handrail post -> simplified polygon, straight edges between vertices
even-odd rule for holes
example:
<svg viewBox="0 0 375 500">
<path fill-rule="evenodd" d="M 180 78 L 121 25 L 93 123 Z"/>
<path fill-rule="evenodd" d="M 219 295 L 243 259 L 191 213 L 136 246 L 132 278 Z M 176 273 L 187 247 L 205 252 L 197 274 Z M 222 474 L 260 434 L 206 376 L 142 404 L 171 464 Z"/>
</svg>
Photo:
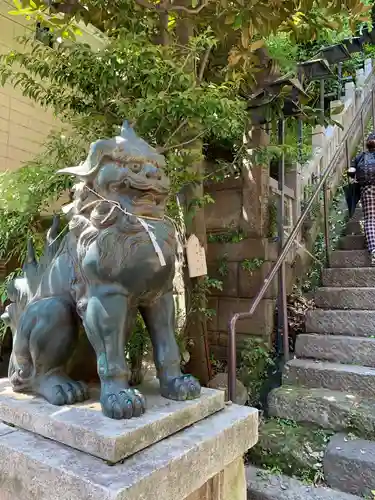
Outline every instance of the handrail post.
<svg viewBox="0 0 375 500">
<path fill-rule="evenodd" d="M 288 327 L 287 308 L 286 285 L 285 260 L 283 261 L 278 272 L 278 322 L 277 349 L 279 352 L 281 348 L 280 341 L 280 334 L 282 331 L 282 347 L 285 359 L 289 357 L 289 348 Z M 278 237 L 279 255 L 281 255 L 284 245 L 284 238 L 285 200 L 284 190 L 285 182 L 285 158 L 283 150 L 279 160 L 278 177 L 279 200 L 278 221 Z M 285 121 L 281 118 L 278 122 L 278 141 L 279 145 L 284 145 L 285 125 Z"/>
<path fill-rule="evenodd" d="M 365 151 L 366 147 L 365 129 L 364 122 L 363 112 L 361 112 L 360 118 L 361 124 L 362 142 L 363 147 L 363 151 Z"/>
<path fill-rule="evenodd" d="M 289 359 L 289 332 L 287 304 L 286 276 L 285 267 L 285 262 L 284 260 L 280 268 L 280 273 L 279 277 L 280 281 L 280 299 L 281 311 L 278 312 L 282 314 L 282 319 L 283 343 L 283 348 L 284 360 L 286 363 Z"/>
<path fill-rule="evenodd" d="M 229 349 L 228 364 L 228 400 L 234 402 L 235 402 L 236 398 L 236 375 L 237 363 L 236 342 L 235 327 L 238 315 L 234 315 L 231 319 L 229 323 L 229 332 L 228 345 Z"/>
<path fill-rule="evenodd" d="M 324 103 L 325 83 L 324 79 L 321 79 L 320 82 L 320 123 L 323 128 L 324 126 L 325 114 Z"/>
<path fill-rule="evenodd" d="M 326 265 L 328 269 L 330 266 L 330 251 L 329 228 L 329 202 L 328 195 L 327 182 L 324 182 L 323 187 L 323 202 L 324 224 L 324 231 L 325 247 Z"/>
<path fill-rule="evenodd" d="M 351 160 L 349 146 L 348 140 L 346 137 L 345 144 L 346 162 L 346 166 L 348 170 L 350 168 Z"/>
<path fill-rule="evenodd" d="M 339 100 L 341 99 L 342 87 L 342 69 L 343 63 L 341 62 L 339 62 L 337 67 L 338 71 L 338 84 L 339 82 L 338 88 L 338 92 L 337 99 Z"/>
<path fill-rule="evenodd" d="M 371 92 L 372 102 L 372 119 L 373 131 L 375 131 L 375 98 L 374 91 L 373 87 Z"/>
</svg>

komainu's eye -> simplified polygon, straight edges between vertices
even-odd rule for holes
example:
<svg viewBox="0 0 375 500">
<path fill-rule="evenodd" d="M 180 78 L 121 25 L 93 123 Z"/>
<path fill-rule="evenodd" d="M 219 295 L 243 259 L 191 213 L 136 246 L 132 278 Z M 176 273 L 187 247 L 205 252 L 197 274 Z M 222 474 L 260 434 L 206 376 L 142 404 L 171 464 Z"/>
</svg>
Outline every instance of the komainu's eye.
<svg viewBox="0 0 375 500">
<path fill-rule="evenodd" d="M 130 164 L 130 169 L 135 173 L 139 173 L 141 171 L 142 167 L 142 165 L 140 164 L 132 164 L 131 166 Z"/>
</svg>

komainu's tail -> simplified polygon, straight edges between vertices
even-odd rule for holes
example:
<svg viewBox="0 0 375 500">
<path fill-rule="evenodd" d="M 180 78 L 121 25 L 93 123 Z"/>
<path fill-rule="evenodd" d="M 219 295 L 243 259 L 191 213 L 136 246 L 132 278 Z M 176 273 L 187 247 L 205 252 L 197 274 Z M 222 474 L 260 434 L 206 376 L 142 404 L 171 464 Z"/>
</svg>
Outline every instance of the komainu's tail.
<svg viewBox="0 0 375 500">
<path fill-rule="evenodd" d="M 27 252 L 27 256 L 23 266 L 23 271 L 21 275 L 8 283 L 7 290 L 8 297 L 11 302 L 7 307 L 1 318 L 7 326 L 11 327 L 12 333 L 14 336 L 21 315 L 27 305 L 31 300 L 37 291 L 43 274 L 54 258 L 61 244 L 61 240 L 59 232 L 60 224 L 60 218 L 57 214 L 53 219 L 52 225 L 47 234 L 44 251 L 38 263 L 35 253 L 35 249 L 31 240 L 28 241 Z"/>
</svg>

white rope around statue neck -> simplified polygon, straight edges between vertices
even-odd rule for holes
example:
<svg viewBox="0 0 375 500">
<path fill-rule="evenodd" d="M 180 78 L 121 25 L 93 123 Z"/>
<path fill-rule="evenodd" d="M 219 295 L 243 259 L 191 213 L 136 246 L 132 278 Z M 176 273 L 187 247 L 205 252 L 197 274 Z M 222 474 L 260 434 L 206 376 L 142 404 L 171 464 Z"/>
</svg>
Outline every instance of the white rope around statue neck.
<svg viewBox="0 0 375 500">
<path fill-rule="evenodd" d="M 85 186 L 88 190 L 100 199 L 104 201 L 113 205 L 113 208 L 106 218 L 107 219 L 115 208 L 117 208 L 125 214 L 125 215 L 135 217 L 136 219 L 146 231 L 151 241 L 155 251 L 159 259 L 160 264 L 162 267 L 166 266 L 166 262 L 161 248 L 156 238 L 154 231 L 154 226 L 148 223 L 145 219 L 151 220 L 162 221 L 162 218 L 148 217 L 144 217 L 133 214 L 122 207 L 119 202 L 114 202 L 116 201 L 106 199 L 94 190 L 86 185 Z"/>
</svg>

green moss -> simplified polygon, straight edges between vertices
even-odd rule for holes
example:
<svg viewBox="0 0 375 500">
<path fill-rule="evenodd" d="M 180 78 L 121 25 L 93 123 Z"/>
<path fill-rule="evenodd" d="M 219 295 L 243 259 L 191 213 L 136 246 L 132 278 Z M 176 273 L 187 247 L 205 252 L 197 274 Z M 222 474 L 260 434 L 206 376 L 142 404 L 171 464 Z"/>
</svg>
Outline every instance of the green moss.
<svg viewBox="0 0 375 500">
<path fill-rule="evenodd" d="M 238 243 L 242 241 L 246 236 L 244 232 L 240 229 L 231 229 L 233 230 L 228 229 L 227 231 L 220 233 L 207 233 L 207 241 L 210 243 Z"/>
<path fill-rule="evenodd" d="M 366 439 L 373 440 L 375 439 L 375 432 L 374 409 L 374 402 L 372 399 L 371 401 L 361 400 L 360 404 L 351 408 L 348 417 L 347 430 L 351 432 L 355 435 Z"/>
<path fill-rule="evenodd" d="M 261 424 L 259 430 L 259 439 L 257 444 L 248 452 L 247 459 L 253 464 L 278 473 L 283 473 L 310 482 L 316 483 L 323 479 L 322 463 L 323 455 L 329 440 L 333 432 L 323 430 L 311 425 L 301 425 L 291 420 L 273 419 L 269 419 Z"/>
</svg>

